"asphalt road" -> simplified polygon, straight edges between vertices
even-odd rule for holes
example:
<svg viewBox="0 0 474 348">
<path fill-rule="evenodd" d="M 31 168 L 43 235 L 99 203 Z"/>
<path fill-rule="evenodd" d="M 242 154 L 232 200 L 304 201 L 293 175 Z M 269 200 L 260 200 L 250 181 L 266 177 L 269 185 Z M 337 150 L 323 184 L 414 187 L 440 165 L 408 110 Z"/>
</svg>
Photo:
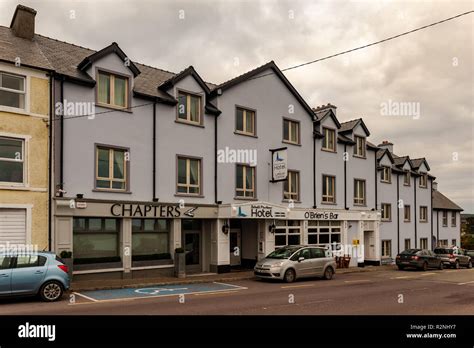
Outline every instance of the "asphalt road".
<svg viewBox="0 0 474 348">
<path fill-rule="evenodd" d="M 133 298 L 93 301 L 78 295 L 74 296 L 75 302 L 71 303 L 68 296 L 56 303 L 43 303 L 32 299 L 0 300 L 0 315 L 40 315 L 69 314 L 73 315 L 108 314 L 186 315 L 201 314 L 226 314 L 233 315 L 276 314 L 386 314 L 449 315 L 474 314 L 474 269 L 462 269 L 460 270 L 430 270 L 426 272 L 414 271 L 382 270 L 337 275 L 332 281 L 315 279 L 298 281 L 290 284 L 275 282 L 252 280 L 230 282 L 228 283 L 242 288 L 197 293 L 146 298 Z"/>
</svg>

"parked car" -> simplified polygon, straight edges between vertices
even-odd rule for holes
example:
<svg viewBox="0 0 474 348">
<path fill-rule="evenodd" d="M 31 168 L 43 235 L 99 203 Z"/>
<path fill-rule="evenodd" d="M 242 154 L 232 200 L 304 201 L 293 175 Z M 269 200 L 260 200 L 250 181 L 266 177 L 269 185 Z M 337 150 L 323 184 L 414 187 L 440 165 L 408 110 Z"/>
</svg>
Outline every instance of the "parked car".
<svg viewBox="0 0 474 348">
<path fill-rule="evenodd" d="M 471 257 L 471 261 L 473 261 L 474 259 L 474 250 L 469 250 L 463 249 L 464 251 L 464 255 L 470 256 Z"/>
<path fill-rule="evenodd" d="M 301 246 L 285 246 L 274 251 L 263 259 L 258 261 L 254 269 L 255 276 L 265 279 L 279 279 L 289 283 L 294 281 L 299 278 L 314 277 L 322 277 L 327 280 L 333 279 L 336 269 L 335 258 L 331 256 L 331 252 L 321 247 Z"/>
<path fill-rule="evenodd" d="M 9 296 L 32 296 L 39 295 L 42 300 L 49 302 L 59 300 L 62 296 L 65 290 L 69 289 L 70 281 L 68 274 L 68 268 L 60 258 L 51 252 L 27 252 L 23 253 L 0 253 L 0 296 L 4 297 Z"/>
<path fill-rule="evenodd" d="M 463 249 L 457 248 L 449 248 L 439 247 L 434 250 L 436 254 L 440 256 L 444 264 L 452 268 L 458 269 L 462 266 L 469 268 L 472 268 L 472 261 L 470 256 L 465 254 Z"/>
<path fill-rule="evenodd" d="M 402 252 L 396 256 L 396 263 L 399 269 L 402 270 L 406 268 L 416 268 L 425 271 L 429 268 L 436 268 L 441 270 L 444 268 L 443 263 L 440 257 L 431 250 L 423 249 L 407 249 Z"/>
</svg>

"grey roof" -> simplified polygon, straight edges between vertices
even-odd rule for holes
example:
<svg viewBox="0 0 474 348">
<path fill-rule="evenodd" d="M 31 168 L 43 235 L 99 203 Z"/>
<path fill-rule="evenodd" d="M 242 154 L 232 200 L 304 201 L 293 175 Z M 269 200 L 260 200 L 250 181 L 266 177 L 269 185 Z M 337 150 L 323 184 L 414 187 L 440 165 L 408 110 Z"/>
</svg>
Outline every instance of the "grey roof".
<svg viewBox="0 0 474 348">
<path fill-rule="evenodd" d="M 0 60 L 14 63 L 16 57 L 20 57 L 22 65 L 39 68 L 45 70 L 51 70 L 61 75 L 87 83 L 94 84 L 95 82 L 89 75 L 79 69 L 78 66 L 83 60 L 97 52 L 97 51 L 37 34 L 36 33 L 33 40 L 28 40 L 16 37 L 9 27 L 0 26 Z M 135 79 L 134 92 L 152 97 L 156 97 L 171 103 L 176 102 L 174 98 L 164 91 L 158 90 L 158 86 L 176 75 L 175 73 L 153 67 L 135 62 L 133 62 L 141 72 Z M 210 83 L 205 83 L 210 89 L 216 86 Z"/>
<path fill-rule="evenodd" d="M 436 190 L 432 190 L 432 199 L 433 197 L 432 205 L 433 209 L 438 210 L 447 210 L 462 211 L 464 210 L 440 192 Z"/>
<path fill-rule="evenodd" d="M 341 127 L 339 130 L 340 132 L 344 132 L 352 130 L 360 121 L 360 119 L 353 119 L 355 120 L 350 120 L 345 122 L 341 122 Z"/>
</svg>

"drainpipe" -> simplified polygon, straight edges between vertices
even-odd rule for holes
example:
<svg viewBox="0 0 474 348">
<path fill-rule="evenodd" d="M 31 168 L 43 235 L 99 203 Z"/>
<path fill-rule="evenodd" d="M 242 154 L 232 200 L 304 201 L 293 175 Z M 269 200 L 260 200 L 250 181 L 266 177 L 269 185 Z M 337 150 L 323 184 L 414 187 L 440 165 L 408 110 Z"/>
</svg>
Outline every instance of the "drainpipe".
<svg viewBox="0 0 474 348">
<path fill-rule="evenodd" d="M 378 194 L 377 190 L 378 180 L 377 161 L 377 157 L 376 153 L 378 152 L 374 152 L 374 156 L 375 170 L 375 210 L 377 210 L 378 206 Z"/>
<path fill-rule="evenodd" d="M 156 194 L 156 100 L 153 104 L 153 137 L 152 141 L 153 147 L 152 151 L 153 159 L 153 178 L 152 183 L 153 197 L 153 201 L 157 201 Z"/>
<path fill-rule="evenodd" d="M 53 188 L 52 177 L 53 179 L 52 172 L 53 170 L 52 165 L 53 161 L 52 160 L 52 138 L 54 117 L 53 92 L 54 80 L 52 72 L 49 76 L 49 82 L 50 86 L 49 93 L 49 97 L 50 113 L 49 118 L 48 141 L 48 196 L 49 194 L 48 201 L 48 251 L 52 251 L 52 196 Z"/>
<path fill-rule="evenodd" d="M 396 176 L 397 174 L 397 253 L 400 253 L 400 218 L 399 220 L 400 209 L 398 206 L 400 198 L 399 197 L 399 175 L 397 172 Z"/>
<path fill-rule="evenodd" d="M 217 169 L 218 161 L 218 125 L 217 120 L 218 116 L 214 116 L 214 156 L 215 154 L 214 161 L 214 196 L 215 204 L 218 204 L 218 167 Z"/>
<path fill-rule="evenodd" d="M 342 161 L 344 162 L 344 206 L 347 211 L 349 209 L 347 205 L 347 174 L 346 176 L 347 168 L 347 162 L 346 160 Z M 344 154 L 345 156 L 347 150 L 347 146 L 345 143 L 344 145 Z"/>
<path fill-rule="evenodd" d="M 415 227 L 414 231 L 415 235 L 415 248 L 417 248 L 417 214 L 416 197 L 416 176 L 414 176 L 414 207 L 415 205 L 414 214 L 414 220 L 415 224 L 414 227 Z"/>
<path fill-rule="evenodd" d="M 316 199 L 316 137 L 314 133 L 313 134 L 313 209 L 315 209 L 317 208 Z"/>
<path fill-rule="evenodd" d="M 430 183 L 431 181 L 430 189 L 431 193 L 430 202 L 430 213 L 431 217 L 430 221 L 431 239 L 431 248 L 433 251 L 435 247 L 433 244 L 433 212 L 432 208 L 433 196 L 433 190 L 432 185 L 433 181 L 431 178 Z"/>
<path fill-rule="evenodd" d="M 436 214 L 437 212 L 437 241 L 439 244 L 439 211 L 437 210 Z"/>
<path fill-rule="evenodd" d="M 61 80 L 60 87 L 60 95 L 62 106 L 62 112 L 60 116 L 60 126 L 61 124 L 60 131 L 60 187 L 61 191 L 59 196 L 63 198 L 64 180 L 64 114 L 65 110 L 64 99 L 64 76 Z"/>
</svg>

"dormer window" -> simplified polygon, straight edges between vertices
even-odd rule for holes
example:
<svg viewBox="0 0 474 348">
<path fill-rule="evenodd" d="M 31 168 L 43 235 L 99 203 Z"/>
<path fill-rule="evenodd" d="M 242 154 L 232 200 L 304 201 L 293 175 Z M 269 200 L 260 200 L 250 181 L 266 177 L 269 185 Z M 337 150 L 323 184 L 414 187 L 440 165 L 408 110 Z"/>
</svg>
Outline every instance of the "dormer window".
<svg viewBox="0 0 474 348">
<path fill-rule="evenodd" d="M 355 136 L 355 141 L 356 143 L 354 151 L 354 156 L 359 157 L 365 158 L 366 156 L 366 139 L 363 137 Z"/>
<path fill-rule="evenodd" d="M 410 186 L 411 182 L 411 176 L 410 171 L 406 170 L 404 174 L 404 185 L 406 186 Z"/>
<path fill-rule="evenodd" d="M 179 91 L 178 96 L 177 115 L 178 121 L 183 122 L 200 125 L 202 124 L 201 110 L 202 108 L 202 100 L 201 96 L 181 91 Z"/>
<path fill-rule="evenodd" d="M 335 142 L 335 129 L 323 128 L 323 132 L 324 136 L 323 141 L 322 150 L 334 152 L 336 151 Z"/>
<path fill-rule="evenodd" d="M 21 109 L 25 109 L 25 77 L 0 72 L 0 105 L 10 107 Z"/>
<path fill-rule="evenodd" d="M 384 166 L 382 169 L 381 181 L 387 183 L 391 183 L 391 168 L 387 166 Z"/>
<path fill-rule="evenodd" d="M 421 175 L 420 180 L 419 187 L 422 188 L 427 188 L 427 173 L 426 175 L 425 173 Z"/>
<path fill-rule="evenodd" d="M 128 77 L 123 76 L 110 73 L 108 72 L 100 71 L 98 72 L 97 87 L 97 100 L 98 104 L 103 106 L 124 109 L 129 107 L 128 103 L 129 103 L 128 97 L 129 89 L 129 81 Z"/>
</svg>

